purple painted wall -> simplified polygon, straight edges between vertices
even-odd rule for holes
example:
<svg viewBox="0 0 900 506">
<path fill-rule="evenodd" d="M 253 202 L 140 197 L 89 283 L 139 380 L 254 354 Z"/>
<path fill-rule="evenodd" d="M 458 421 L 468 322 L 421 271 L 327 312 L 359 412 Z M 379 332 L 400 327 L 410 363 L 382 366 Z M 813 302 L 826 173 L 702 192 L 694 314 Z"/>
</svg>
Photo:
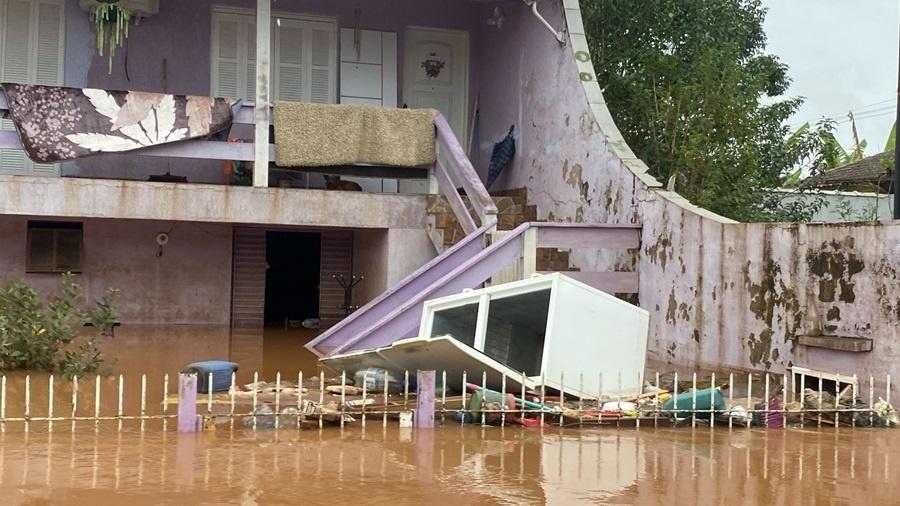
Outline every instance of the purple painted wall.
<svg viewBox="0 0 900 506">
<path fill-rule="evenodd" d="M 188 362 L 211 358 L 228 358 L 230 329 L 231 225 L 148 221 L 87 219 L 83 222 L 83 271 L 74 278 L 84 288 L 84 301 L 97 300 L 107 288 L 118 288 L 117 304 L 121 325 L 114 330 L 114 338 L 103 340 L 101 348 L 110 365 L 118 371 L 165 372 L 174 373 Z M 54 293 L 59 283 L 58 274 L 25 274 L 27 224 L 29 217 L 5 215 L 0 217 L 0 236 L 4 247 L 0 256 L 0 286 L 12 279 L 22 280 L 43 294 Z M 170 241 L 158 258 L 155 237 L 161 231 L 170 233 Z"/>
<path fill-rule="evenodd" d="M 127 42 L 128 80 L 125 73 L 125 51 L 118 52 L 114 62 L 112 75 L 107 75 L 107 58 L 96 55 L 95 36 L 87 13 L 79 9 L 77 0 L 68 0 L 66 50 L 66 84 L 70 86 L 169 92 L 173 93 L 206 95 L 210 93 L 210 64 L 211 14 L 213 6 L 225 6 L 255 9 L 255 2 L 248 0 L 190 0 L 161 0 L 159 13 L 143 20 L 140 25 L 132 28 Z M 360 25 L 362 29 L 398 32 L 399 93 L 402 98 L 403 34 L 406 26 L 425 26 L 468 31 L 484 23 L 478 4 L 460 0 L 370 0 L 363 2 L 324 0 L 281 0 L 273 5 L 273 13 L 286 12 L 336 17 L 339 28 L 355 26 L 354 8 L 361 8 Z M 149 175 L 168 172 L 187 176 L 190 182 L 223 183 L 227 182 L 222 163 L 199 160 L 161 160 L 110 155 L 65 166 L 63 174 L 70 175 L 146 180 Z M 470 83 L 478 81 L 478 68 L 471 66 Z M 163 80 L 162 63 L 166 59 L 167 79 Z"/>
<path fill-rule="evenodd" d="M 519 149 L 515 162 L 497 182 L 498 188 L 528 187 L 530 201 L 538 206 L 540 217 L 551 221 L 643 223 L 641 251 L 624 255 L 574 250 L 572 264 L 586 270 L 638 270 L 640 274 L 640 305 L 651 312 L 650 358 L 683 366 L 781 370 L 793 364 L 851 374 L 900 374 L 900 223 L 842 225 L 738 224 L 696 207 L 674 193 L 664 191 L 624 142 L 606 106 L 592 69 L 577 0 L 567 0 L 565 10 L 559 2 L 541 2 L 541 11 L 553 26 L 570 30 L 567 47 L 562 48 L 524 9 L 509 8 L 502 31 L 483 28 L 475 38 L 492 49 L 489 62 L 482 62 L 482 89 L 482 146 L 479 168 L 484 173 L 491 142 L 499 139 L 514 122 L 519 132 Z M 874 339 L 873 353 L 840 352 L 796 344 L 797 335 L 818 333 Z M 509 75 L 506 87 L 500 80 Z"/>
<path fill-rule="evenodd" d="M 147 221 L 82 219 L 84 240 L 82 273 L 76 276 L 76 281 L 84 287 L 86 300 L 96 300 L 107 287 L 120 290 L 117 307 L 122 321 L 131 324 L 185 324 L 228 325 L 230 317 L 229 309 L 231 278 L 232 225 Z M 0 258 L 0 284 L 11 278 L 19 279 L 46 293 L 58 286 L 59 276 L 54 274 L 25 274 L 27 216 L 0 216 L 0 236 L 6 246 Z M 160 231 L 169 233 L 170 240 L 158 257 L 155 237 Z"/>
</svg>

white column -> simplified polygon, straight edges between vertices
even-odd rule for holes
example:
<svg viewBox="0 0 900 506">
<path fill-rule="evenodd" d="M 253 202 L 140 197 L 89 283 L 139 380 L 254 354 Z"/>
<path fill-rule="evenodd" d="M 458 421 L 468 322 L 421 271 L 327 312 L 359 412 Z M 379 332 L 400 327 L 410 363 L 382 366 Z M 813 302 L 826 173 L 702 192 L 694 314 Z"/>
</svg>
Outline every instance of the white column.
<svg viewBox="0 0 900 506">
<path fill-rule="evenodd" d="M 271 0 L 257 0 L 256 21 L 256 91 L 254 117 L 255 123 L 255 152 L 253 178 L 253 187 L 268 187 L 270 109 L 269 92 L 271 29 Z"/>
</svg>

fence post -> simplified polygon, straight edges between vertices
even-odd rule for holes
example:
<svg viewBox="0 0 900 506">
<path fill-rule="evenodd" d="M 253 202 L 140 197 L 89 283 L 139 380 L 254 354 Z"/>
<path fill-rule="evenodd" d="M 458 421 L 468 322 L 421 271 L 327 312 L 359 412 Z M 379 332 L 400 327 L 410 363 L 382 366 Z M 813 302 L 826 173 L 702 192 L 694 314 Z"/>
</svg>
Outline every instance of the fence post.
<svg viewBox="0 0 900 506">
<path fill-rule="evenodd" d="M 538 234 L 538 228 L 532 227 L 525 230 L 522 245 L 523 249 L 522 254 L 523 261 L 522 274 L 522 279 L 528 279 L 537 272 L 537 256 Z"/>
<path fill-rule="evenodd" d="M 417 388 L 415 422 L 416 428 L 434 428 L 434 423 L 436 375 L 436 371 L 432 370 L 425 371 L 417 370 Z"/>
<path fill-rule="evenodd" d="M 179 373 L 178 399 L 178 432 L 197 432 L 197 376 L 194 374 Z"/>
</svg>

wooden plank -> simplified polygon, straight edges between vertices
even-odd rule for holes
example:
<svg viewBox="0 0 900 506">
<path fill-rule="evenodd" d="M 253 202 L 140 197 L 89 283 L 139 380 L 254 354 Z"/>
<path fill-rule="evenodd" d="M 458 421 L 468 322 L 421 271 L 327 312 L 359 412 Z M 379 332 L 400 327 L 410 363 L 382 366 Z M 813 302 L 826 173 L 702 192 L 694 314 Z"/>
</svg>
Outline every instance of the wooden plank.
<svg viewBox="0 0 900 506">
<path fill-rule="evenodd" d="M 614 226 L 582 226 L 562 227 L 556 226 L 546 227 L 539 224 L 537 247 L 554 248 L 625 249 L 632 249 L 640 247 L 640 230 L 632 227 L 622 228 Z"/>
<path fill-rule="evenodd" d="M 455 217 L 462 227 L 466 235 L 470 234 L 478 228 L 461 197 L 453 184 L 449 175 L 442 163 L 438 160 L 435 166 L 434 172 L 437 179 L 439 188 L 442 194 L 446 197 L 451 208 L 454 212 Z"/>
<path fill-rule="evenodd" d="M 636 272 L 618 272 L 612 271 L 600 272 L 566 271 L 561 274 L 608 293 L 638 293 L 639 283 L 639 274 Z M 546 274 L 550 271 L 545 271 L 541 274 Z"/>
<path fill-rule="evenodd" d="M 798 344 L 806 346 L 824 348 L 838 351 L 855 352 L 870 352 L 873 348 L 873 340 L 870 338 L 864 338 L 833 336 L 820 336 L 802 335 L 798 337 Z"/>
</svg>

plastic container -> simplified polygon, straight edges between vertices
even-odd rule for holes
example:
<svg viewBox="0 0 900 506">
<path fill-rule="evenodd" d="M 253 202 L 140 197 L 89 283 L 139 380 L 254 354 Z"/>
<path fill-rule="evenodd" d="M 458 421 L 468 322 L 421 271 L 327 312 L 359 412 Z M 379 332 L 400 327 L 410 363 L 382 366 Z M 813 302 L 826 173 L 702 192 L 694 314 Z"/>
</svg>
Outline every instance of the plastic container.
<svg viewBox="0 0 900 506">
<path fill-rule="evenodd" d="M 483 407 L 489 410 L 495 409 L 516 410 L 516 397 L 512 394 L 506 394 L 505 397 L 502 393 L 489 390 L 479 389 L 472 393 L 468 401 L 468 410 L 474 420 L 480 421 Z M 499 413 L 486 413 L 492 418 L 496 418 L 502 415 Z"/>
<path fill-rule="evenodd" d="M 723 396 L 721 392 L 718 388 L 708 388 L 700 390 L 685 392 L 671 398 L 662 405 L 661 409 L 664 411 L 674 411 L 677 406 L 678 411 L 674 414 L 678 418 L 685 418 L 693 415 L 700 418 L 709 418 L 709 409 L 714 409 L 717 411 L 724 411 L 727 407 Z M 694 413 L 690 412 L 693 408 L 697 411 Z M 696 405 L 694 400 L 696 394 Z M 688 411 L 682 411 L 683 408 Z"/>
<path fill-rule="evenodd" d="M 209 378 L 210 372 L 213 375 L 211 388 L 213 392 L 227 391 L 231 384 L 232 373 L 238 370 L 238 364 L 233 362 L 217 360 L 209 360 L 188 364 L 182 371 L 182 373 L 197 374 L 197 391 L 200 393 L 207 393 L 210 391 Z"/>
<path fill-rule="evenodd" d="M 373 367 L 357 371 L 354 375 L 354 385 L 361 389 L 365 383 L 367 394 L 376 394 L 384 392 L 386 375 L 387 375 L 388 393 L 397 393 L 403 391 L 403 379 L 392 371 L 389 371 L 385 369 Z"/>
</svg>

